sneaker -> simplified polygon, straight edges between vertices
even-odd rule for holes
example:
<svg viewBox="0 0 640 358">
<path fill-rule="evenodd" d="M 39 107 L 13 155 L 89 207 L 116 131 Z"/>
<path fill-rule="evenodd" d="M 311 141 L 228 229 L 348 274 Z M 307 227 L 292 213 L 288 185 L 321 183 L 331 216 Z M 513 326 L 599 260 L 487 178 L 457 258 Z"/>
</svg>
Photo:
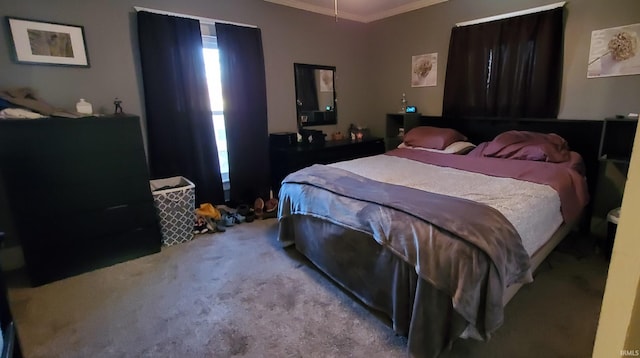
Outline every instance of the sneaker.
<svg viewBox="0 0 640 358">
<path fill-rule="evenodd" d="M 241 224 L 239 223 L 245 222 L 246 218 L 246 217 L 236 212 L 237 213 L 233 213 L 232 215 L 236 224 Z"/>
<path fill-rule="evenodd" d="M 220 232 L 225 232 L 226 230 L 225 224 L 223 220 L 213 220 L 213 219 L 209 217 L 205 217 L 206 223 L 207 228 L 211 231 L 215 233 Z"/>
<path fill-rule="evenodd" d="M 209 232 L 209 229 L 206 224 L 199 228 L 195 228 L 193 232 L 195 234 L 204 234 Z"/>
<path fill-rule="evenodd" d="M 206 222 L 203 217 L 197 216 L 196 219 L 193 232 L 195 234 L 203 234 L 209 231 L 207 227 Z"/>
<path fill-rule="evenodd" d="M 235 224 L 235 220 L 232 214 L 231 213 L 227 213 L 223 218 L 222 221 L 224 222 L 225 226 L 230 227 L 234 225 Z"/>
</svg>

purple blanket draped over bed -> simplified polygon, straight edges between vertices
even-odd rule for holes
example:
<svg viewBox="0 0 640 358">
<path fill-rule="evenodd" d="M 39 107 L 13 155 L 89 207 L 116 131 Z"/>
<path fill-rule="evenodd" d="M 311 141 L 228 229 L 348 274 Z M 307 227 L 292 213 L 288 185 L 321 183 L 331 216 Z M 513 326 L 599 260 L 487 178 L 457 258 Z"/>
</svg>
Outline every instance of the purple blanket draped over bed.
<svg viewBox="0 0 640 358">
<path fill-rule="evenodd" d="M 469 323 L 472 334 L 486 338 L 503 323 L 503 289 L 515 283 L 531 282 L 529 257 L 522 245 L 519 235 L 511 224 L 500 212 L 484 204 L 397 185 L 374 181 L 341 169 L 320 165 L 315 165 L 291 174 L 284 179 L 281 193 L 280 218 L 295 214 L 314 214 L 294 203 L 301 200 L 331 200 L 337 194 L 344 213 L 351 206 L 353 215 L 357 218 L 356 229 L 370 233 L 378 242 L 415 267 L 421 277 L 452 297 L 453 306 Z M 415 229 L 409 222 L 416 219 L 429 223 L 430 229 L 416 234 Z M 340 217 L 334 217 L 332 221 L 340 224 Z"/>
<path fill-rule="evenodd" d="M 494 176 L 512 178 L 551 186 L 559 194 L 561 205 L 561 212 L 565 222 L 572 223 L 577 219 L 589 200 L 588 188 L 585 176 L 577 171 L 562 163 L 553 163 L 536 161 L 457 155 L 444 154 L 408 149 L 396 149 L 385 154 L 418 161 L 423 163 L 454 168 Z"/>
</svg>

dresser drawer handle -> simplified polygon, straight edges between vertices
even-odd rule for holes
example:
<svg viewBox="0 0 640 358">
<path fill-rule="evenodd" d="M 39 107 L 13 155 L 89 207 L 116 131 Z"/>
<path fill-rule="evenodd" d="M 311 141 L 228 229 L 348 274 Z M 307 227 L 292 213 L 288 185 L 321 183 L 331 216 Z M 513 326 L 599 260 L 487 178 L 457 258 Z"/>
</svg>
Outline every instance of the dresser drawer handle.
<svg viewBox="0 0 640 358">
<path fill-rule="evenodd" d="M 115 210 L 125 208 L 129 206 L 128 204 L 121 204 L 123 205 L 118 205 L 106 208 L 105 211 L 110 210 Z"/>
</svg>

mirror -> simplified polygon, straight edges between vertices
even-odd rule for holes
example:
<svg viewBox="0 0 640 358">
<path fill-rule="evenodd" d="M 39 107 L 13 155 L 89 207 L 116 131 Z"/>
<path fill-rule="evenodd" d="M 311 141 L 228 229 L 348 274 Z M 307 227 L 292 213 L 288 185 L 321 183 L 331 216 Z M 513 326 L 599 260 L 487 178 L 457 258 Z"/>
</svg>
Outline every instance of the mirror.
<svg viewBox="0 0 640 358">
<path fill-rule="evenodd" d="M 335 73 L 336 69 L 334 66 L 328 66 L 294 63 L 294 67 L 296 98 L 296 111 L 298 126 L 299 128 L 308 126 L 334 124 L 337 123 L 337 104 L 334 86 Z"/>
</svg>

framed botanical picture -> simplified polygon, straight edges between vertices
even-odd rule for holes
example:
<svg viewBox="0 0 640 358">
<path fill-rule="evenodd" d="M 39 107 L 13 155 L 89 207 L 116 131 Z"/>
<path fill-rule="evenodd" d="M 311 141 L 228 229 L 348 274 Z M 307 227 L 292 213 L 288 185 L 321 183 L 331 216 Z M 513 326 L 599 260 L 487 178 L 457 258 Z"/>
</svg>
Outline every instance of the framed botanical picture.
<svg viewBox="0 0 640 358">
<path fill-rule="evenodd" d="M 640 23 L 592 31 L 589 58 L 587 68 L 587 78 L 593 78 L 613 76 L 632 75 L 636 75 L 640 74 Z"/>
<path fill-rule="evenodd" d="M 431 53 L 429 54 L 425 54 L 412 56 L 412 64 L 411 87 L 437 86 L 437 53 Z"/>
<path fill-rule="evenodd" d="M 71 25 L 7 17 L 14 51 L 15 61 L 19 63 L 76 66 L 89 67 L 89 63 L 84 36 L 84 30 L 82 26 Z"/>
</svg>

